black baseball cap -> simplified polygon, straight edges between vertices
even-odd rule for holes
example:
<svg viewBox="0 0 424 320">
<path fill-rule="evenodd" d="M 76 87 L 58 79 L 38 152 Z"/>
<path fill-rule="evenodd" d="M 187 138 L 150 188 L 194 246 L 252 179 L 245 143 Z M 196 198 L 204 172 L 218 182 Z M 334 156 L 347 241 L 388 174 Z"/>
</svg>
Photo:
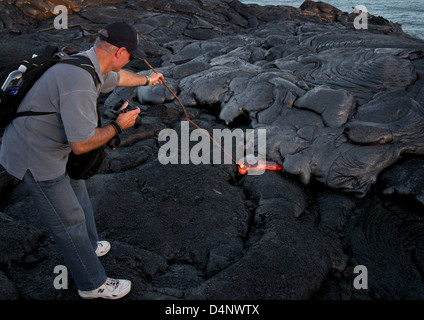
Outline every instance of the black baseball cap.
<svg viewBox="0 0 424 320">
<path fill-rule="evenodd" d="M 125 22 L 115 22 L 105 26 L 106 34 L 102 33 L 99 34 L 100 39 L 106 41 L 111 44 L 119 48 L 124 47 L 128 50 L 131 54 L 140 59 L 145 59 L 146 55 L 139 45 L 139 39 L 138 35 L 136 31 L 132 26 Z"/>
</svg>

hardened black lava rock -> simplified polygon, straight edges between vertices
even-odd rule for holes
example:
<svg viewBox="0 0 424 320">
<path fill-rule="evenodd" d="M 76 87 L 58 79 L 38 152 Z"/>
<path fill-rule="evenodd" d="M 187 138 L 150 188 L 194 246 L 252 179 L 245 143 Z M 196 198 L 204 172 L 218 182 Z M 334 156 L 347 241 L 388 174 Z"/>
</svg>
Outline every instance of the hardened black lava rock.
<svg viewBox="0 0 424 320">
<path fill-rule="evenodd" d="M 124 299 L 224 300 L 229 299 L 277 300 L 296 299 L 423 299 L 423 185 L 422 180 L 424 144 L 424 41 L 403 33 L 401 27 L 381 17 L 369 16 L 369 29 L 355 30 L 353 22 L 357 14 L 344 12 L 322 2 L 307 1 L 300 7 L 248 5 L 229 0 L 211 1 L 68 1 L 68 29 L 54 29 L 53 3 L 42 1 L 0 1 L 0 67 L 18 61 L 48 44 L 88 49 L 93 43 L 97 30 L 114 20 L 125 20 L 135 26 L 151 63 L 184 104 L 191 120 L 210 133 L 215 129 L 266 129 L 266 158 L 282 165 L 283 171 L 267 171 L 261 175 L 240 175 L 234 163 L 207 164 L 161 164 L 158 155 L 165 142 L 157 138 L 164 129 L 173 130 L 180 139 L 185 115 L 175 97 L 163 86 L 120 89 L 100 97 L 103 119 L 112 118 L 111 107 L 122 98 L 129 98 L 142 109 L 143 126 L 124 131 L 119 149 L 109 152 L 100 173 L 87 181 L 95 212 L 100 236 L 112 242 L 112 251 L 101 259 L 109 276 L 127 278 L 133 282 L 132 292 Z M 0 299 L 80 299 L 70 275 L 68 289 L 56 290 L 53 284 L 55 267 L 64 263 L 47 231 L 42 225 L 22 184 L 0 169 Z M 142 61 L 133 61 L 127 67 L 146 75 L 151 72 Z M 191 148 L 199 142 L 198 138 L 190 141 Z M 180 158 L 183 150 L 178 144 L 177 152 Z"/>
</svg>

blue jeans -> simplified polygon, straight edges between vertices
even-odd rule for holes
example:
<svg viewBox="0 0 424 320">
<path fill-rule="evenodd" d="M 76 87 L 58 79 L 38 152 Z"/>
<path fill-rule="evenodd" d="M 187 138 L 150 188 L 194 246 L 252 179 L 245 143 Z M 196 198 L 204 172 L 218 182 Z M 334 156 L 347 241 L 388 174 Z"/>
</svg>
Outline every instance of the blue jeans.
<svg viewBox="0 0 424 320">
<path fill-rule="evenodd" d="M 102 285 L 106 280 L 106 276 L 105 271 L 95 252 L 97 245 L 98 236 L 92 207 L 84 180 L 76 180 L 70 179 L 66 173 L 58 178 L 51 180 L 38 182 L 34 180 L 33 176 L 28 169 L 23 179 L 26 187 L 34 202 L 36 208 L 40 215 L 42 223 L 47 227 L 65 261 L 67 267 L 71 273 L 78 289 L 86 291 L 95 289 Z"/>
</svg>

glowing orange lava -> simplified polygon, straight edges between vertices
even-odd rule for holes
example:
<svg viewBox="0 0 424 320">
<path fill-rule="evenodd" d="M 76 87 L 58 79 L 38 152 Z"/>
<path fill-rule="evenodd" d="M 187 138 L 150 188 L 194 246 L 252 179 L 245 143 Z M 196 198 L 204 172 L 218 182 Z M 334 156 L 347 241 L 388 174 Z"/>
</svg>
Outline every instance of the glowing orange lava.
<svg viewBox="0 0 424 320">
<path fill-rule="evenodd" d="M 245 174 L 249 172 L 249 171 L 256 172 L 267 170 L 277 171 L 282 169 L 282 166 L 276 162 L 272 161 L 264 160 L 259 160 L 255 163 L 253 164 L 245 163 L 241 159 L 238 163 L 238 170 L 240 174 Z"/>
</svg>

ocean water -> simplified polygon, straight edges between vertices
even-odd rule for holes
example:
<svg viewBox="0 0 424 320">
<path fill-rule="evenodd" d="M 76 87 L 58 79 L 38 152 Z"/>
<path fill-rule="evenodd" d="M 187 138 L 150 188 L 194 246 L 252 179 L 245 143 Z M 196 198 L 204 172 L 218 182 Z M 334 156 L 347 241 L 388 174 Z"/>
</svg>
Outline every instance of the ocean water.
<svg viewBox="0 0 424 320">
<path fill-rule="evenodd" d="M 323 1 L 345 12 L 352 13 L 353 11 L 352 7 L 359 5 L 364 5 L 369 13 L 375 16 L 381 16 L 388 20 L 401 24 L 403 31 L 411 35 L 424 39 L 424 0 L 340 0 L 325 0 Z M 241 0 L 242 3 L 252 3 L 262 5 L 279 5 L 292 6 L 298 8 L 305 1 L 301 0 Z"/>
</svg>

